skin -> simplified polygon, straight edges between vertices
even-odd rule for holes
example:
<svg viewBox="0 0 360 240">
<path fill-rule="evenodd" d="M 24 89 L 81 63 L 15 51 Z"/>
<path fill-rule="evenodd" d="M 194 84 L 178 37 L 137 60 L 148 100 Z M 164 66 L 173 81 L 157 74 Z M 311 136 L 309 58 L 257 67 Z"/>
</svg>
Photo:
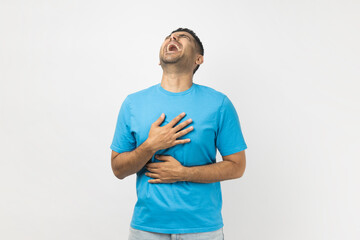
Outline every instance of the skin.
<svg viewBox="0 0 360 240">
<path fill-rule="evenodd" d="M 182 129 L 186 126 L 191 123 L 191 118 L 183 122 L 174 127 L 186 114 L 180 114 L 172 120 L 167 124 L 161 127 L 160 126 L 165 119 L 165 115 L 160 116 L 151 126 L 148 136 L 147 140 L 142 143 L 142 144 L 132 151 L 128 152 L 118 153 L 112 150 L 112 157 L 111 164 L 114 175 L 120 179 L 124 179 L 125 177 L 137 172 L 143 168 L 148 161 L 151 161 L 151 158 L 157 150 L 169 148 L 178 144 L 183 144 L 189 142 L 189 139 L 184 139 L 178 140 L 176 139 L 188 133 L 193 128 Z"/>
<path fill-rule="evenodd" d="M 161 82 L 161 86 L 165 89 L 172 92 L 179 92 L 184 91 L 190 88 L 192 84 L 193 80 L 193 71 L 197 65 L 201 65 L 204 60 L 203 56 L 196 52 L 196 46 L 195 40 L 189 33 L 185 32 L 176 32 L 166 37 L 160 49 L 159 56 L 160 60 L 159 65 L 163 68 L 163 73 Z M 175 43 L 181 46 L 181 51 L 174 53 L 166 53 L 166 46 L 171 42 Z"/>
<path fill-rule="evenodd" d="M 145 166 L 149 172 L 144 173 L 148 176 L 152 178 L 148 183 L 173 183 L 179 181 L 186 181 L 202 183 L 209 183 L 239 178 L 244 174 L 246 163 L 245 151 L 246 150 L 222 157 L 223 161 L 207 165 L 188 167 L 182 166 L 178 160 L 171 156 L 164 155 L 154 156 L 161 162 L 153 163 L 150 162 L 152 156 L 159 150 L 168 148 L 176 145 L 190 142 L 190 139 L 177 140 L 177 138 L 185 135 L 194 129 L 192 127 L 184 128 L 193 121 L 190 119 L 174 127 L 185 115 L 180 114 L 167 124 L 162 127 L 159 127 L 165 118 L 165 115 L 160 116 L 151 126 L 147 140 L 131 152 L 118 153 L 113 150 L 111 159 L 113 172 L 120 179 L 137 172 Z M 176 32 L 166 37 L 161 47 L 159 54 L 159 64 L 163 70 L 161 85 L 164 89 L 173 92 L 179 92 L 184 91 L 190 88 L 193 82 L 193 72 L 196 66 L 202 64 L 204 60 L 202 55 L 197 52 L 195 39 L 188 32 Z M 175 43 L 182 49 L 175 53 L 170 53 L 165 50 L 169 43 Z"/>
</svg>

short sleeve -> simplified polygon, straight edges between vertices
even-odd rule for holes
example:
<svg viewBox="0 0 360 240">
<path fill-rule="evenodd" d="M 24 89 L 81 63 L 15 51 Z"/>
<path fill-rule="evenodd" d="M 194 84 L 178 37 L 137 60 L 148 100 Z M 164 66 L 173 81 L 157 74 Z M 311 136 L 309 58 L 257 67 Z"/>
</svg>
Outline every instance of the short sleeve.
<svg viewBox="0 0 360 240">
<path fill-rule="evenodd" d="M 131 111 L 129 99 L 130 98 L 126 97 L 121 106 L 118 116 L 114 135 L 112 143 L 110 147 L 113 151 L 120 153 L 134 150 L 136 147 L 136 140 L 132 133 L 131 132 Z"/>
<path fill-rule="evenodd" d="M 229 98 L 225 95 L 223 102 L 220 108 L 218 122 L 218 127 L 216 141 L 216 145 L 221 155 L 224 156 L 228 155 L 245 150 L 247 147 L 242 132 L 238 115 L 235 108 Z"/>
</svg>

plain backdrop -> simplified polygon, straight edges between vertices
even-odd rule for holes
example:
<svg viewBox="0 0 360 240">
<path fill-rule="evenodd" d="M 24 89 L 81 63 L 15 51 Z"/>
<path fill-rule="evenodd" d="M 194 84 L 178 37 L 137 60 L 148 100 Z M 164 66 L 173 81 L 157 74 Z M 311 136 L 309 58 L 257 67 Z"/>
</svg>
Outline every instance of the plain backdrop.
<svg viewBox="0 0 360 240">
<path fill-rule="evenodd" d="M 161 82 L 162 70 L 158 64 L 160 47 L 165 36 L 179 27 L 186 27 L 195 31 L 202 41 L 205 49 L 204 62 L 194 76 L 193 82 L 211 87 L 226 94 L 236 107 L 247 146 L 247 166 L 242 178 L 222 182 L 224 231 L 226 240 L 311 240 L 360 239 L 359 147 L 360 121 L 360 58 L 360 2 L 347 0 L 338 1 L 322 0 L 281 1 L 269 0 L 227 1 L 148 1 L 32 0 L 0 0 L 0 191 L 0 238 L 10 240 L 34 239 L 39 240 L 71 240 L 126 239 L 136 199 L 135 174 L 119 181 L 112 173 L 110 162 L 111 152 L 110 148 L 121 103 L 129 94 Z"/>
</svg>

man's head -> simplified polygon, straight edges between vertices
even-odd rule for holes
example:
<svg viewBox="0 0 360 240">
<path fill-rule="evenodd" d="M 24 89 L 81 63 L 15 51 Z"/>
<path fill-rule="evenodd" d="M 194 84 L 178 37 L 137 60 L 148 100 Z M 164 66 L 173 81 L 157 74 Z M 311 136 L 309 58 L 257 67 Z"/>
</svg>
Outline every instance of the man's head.
<svg viewBox="0 0 360 240">
<path fill-rule="evenodd" d="M 194 74 L 202 63 L 203 61 L 204 49 L 202 44 L 200 40 L 196 34 L 192 30 L 185 28 L 179 28 L 171 32 L 171 34 L 166 37 L 161 47 L 160 52 L 160 60 L 162 64 L 180 64 L 182 67 L 191 68 Z"/>
</svg>

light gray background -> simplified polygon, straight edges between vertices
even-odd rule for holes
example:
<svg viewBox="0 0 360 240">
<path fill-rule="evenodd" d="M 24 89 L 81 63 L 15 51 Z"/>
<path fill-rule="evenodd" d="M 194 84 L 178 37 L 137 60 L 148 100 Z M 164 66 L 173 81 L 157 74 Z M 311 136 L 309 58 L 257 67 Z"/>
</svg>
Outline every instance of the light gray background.
<svg viewBox="0 0 360 240">
<path fill-rule="evenodd" d="M 203 42 L 205 50 L 205 61 L 194 76 L 194 82 L 212 87 L 228 95 L 237 109 L 246 142 L 247 167 L 243 178 L 222 182 L 224 229 L 226 240 L 281 240 L 360 239 L 359 148 L 359 130 L 360 6 L 359 1 L 331 1 L 327 0 L 277 1 L 261 0 L 212 2 L 208 1 L 84 1 L 28 1 L 0 0 L 0 148 L 1 152 L 0 181 L 0 239 L 73 240 L 126 239 L 136 197 L 135 174 L 121 181 L 113 175 L 110 163 L 110 147 L 120 106 L 126 95 L 160 82 L 162 71 L 158 63 L 158 53 L 164 37 L 177 27 L 187 27 L 194 30 Z"/>
</svg>

